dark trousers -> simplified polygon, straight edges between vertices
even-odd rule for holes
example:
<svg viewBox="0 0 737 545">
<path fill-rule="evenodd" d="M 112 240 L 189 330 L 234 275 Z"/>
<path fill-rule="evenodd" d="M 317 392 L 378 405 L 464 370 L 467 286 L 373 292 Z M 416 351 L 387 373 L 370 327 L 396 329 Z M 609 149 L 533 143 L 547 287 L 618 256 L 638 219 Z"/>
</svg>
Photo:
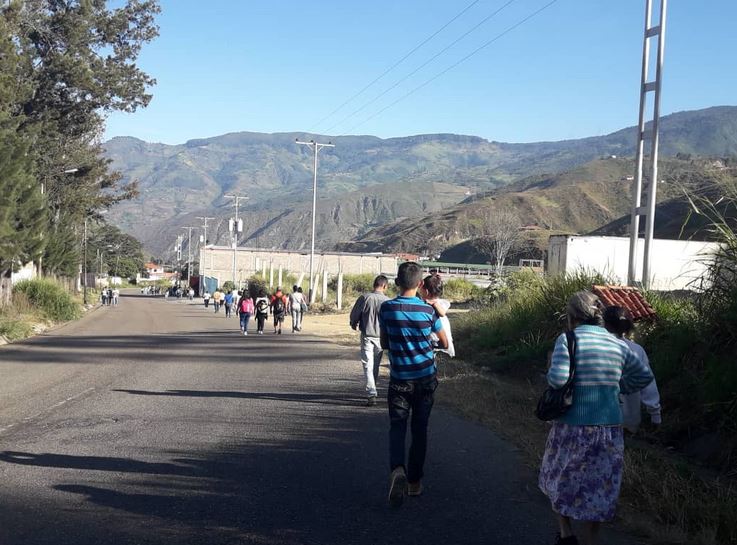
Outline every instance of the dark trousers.
<svg viewBox="0 0 737 545">
<path fill-rule="evenodd" d="M 257 327 L 257 331 L 263 332 L 264 328 L 264 324 L 267 316 L 262 314 L 257 313 L 256 315 Z"/>
<path fill-rule="evenodd" d="M 429 419 L 434 402 L 434 393 L 439 383 L 434 375 L 422 379 L 402 381 L 391 378 L 388 390 L 388 405 L 390 420 L 390 431 L 389 435 L 390 449 L 390 470 L 400 466 L 406 467 L 408 481 L 412 483 L 418 482 L 423 476 L 423 469 L 427 448 L 427 431 Z M 406 457 L 405 441 L 407 428 L 407 421 L 411 419 L 411 440 L 408 463 L 405 463 Z"/>
</svg>

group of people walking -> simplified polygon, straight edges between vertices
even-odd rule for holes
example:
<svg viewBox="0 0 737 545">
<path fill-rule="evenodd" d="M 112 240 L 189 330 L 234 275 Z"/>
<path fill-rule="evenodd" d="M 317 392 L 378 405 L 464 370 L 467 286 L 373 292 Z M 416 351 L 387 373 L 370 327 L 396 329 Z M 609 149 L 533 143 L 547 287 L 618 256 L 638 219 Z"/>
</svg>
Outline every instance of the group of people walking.
<svg viewBox="0 0 737 545">
<path fill-rule="evenodd" d="M 539 475 L 539 487 L 549 499 L 559 525 L 556 545 L 596 545 L 600 524 L 614 517 L 623 476 L 624 428 L 635 432 L 640 424 L 641 404 L 645 406 L 653 424 L 661 422 L 658 390 L 644 349 L 627 338 L 635 326 L 629 312 L 621 307 L 604 307 L 596 295 L 585 290 L 572 296 L 567 307 L 569 334 L 561 334 L 556 340 L 547 376 L 550 387 L 558 389 L 572 383 L 572 403 L 564 414 L 552 422 Z M 380 362 L 384 351 L 389 353 L 389 376 L 387 403 L 389 415 L 389 504 L 397 508 L 406 498 L 423 494 L 422 478 L 427 449 L 427 429 L 438 384 L 436 355 L 440 350 L 451 356 L 455 354 L 449 323 L 446 316 L 450 303 L 442 298 L 442 280 L 436 273 L 423 278 L 421 267 L 412 261 L 400 264 L 395 281 L 400 294 L 392 300 L 385 295 L 389 280 L 383 275 L 376 276 L 372 292 L 361 296 L 350 313 L 350 327 L 361 332 L 361 355 L 369 406 L 376 405 Z M 411 440 L 408 453 L 405 441 L 409 419 L 411 423 Z M 579 524 L 580 541 L 576 534 L 575 521 Z M 569 347 L 569 337 L 575 346 Z"/>
<path fill-rule="evenodd" d="M 284 294 L 279 286 L 273 294 L 267 294 L 266 289 L 236 291 L 230 290 L 224 293 L 218 289 L 212 294 L 206 291 L 203 295 L 204 308 L 208 308 L 211 300 L 216 314 L 223 306 L 225 310 L 225 317 L 232 317 L 235 313 L 239 318 L 241 331 L 244 336 L 248 335 L 249 324 L 253 318 L 256 323 L 256 332 L 259 336 L 264 334 L 265 325 L 270 315 L 273 322 L 273 332 L 278 335 L 282 334 L 282 328 L 288 313 L 291 317 L 291 333 L 301 332 L 304 314 L 308 311 L 308 304 L 301 287 L 295 285 L 289 295 Z"/>
<path fill-rule="evenodd" d="M 101 305 L 106 306 L 117 306 L 119 302 L 120 292 L 119 288 L 103 288 L 100 294 L 100 301 Z"/>
</svg>

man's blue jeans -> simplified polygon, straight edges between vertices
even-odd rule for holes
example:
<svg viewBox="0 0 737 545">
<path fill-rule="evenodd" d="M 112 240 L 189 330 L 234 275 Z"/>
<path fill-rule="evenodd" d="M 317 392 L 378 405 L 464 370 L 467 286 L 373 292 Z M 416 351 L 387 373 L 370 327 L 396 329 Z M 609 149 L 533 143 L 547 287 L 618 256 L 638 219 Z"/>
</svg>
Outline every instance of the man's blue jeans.
<svg viewBox="0 0 737 545">
<path fill-rule="evenodd" d="M 427 431 L 429 419 L 434 402 L 434 393 L 439 383 L 434 375 L 422 379 L 402 381 L 391 378 L 388 390 L 388 405 L 390 420 L 390 470 L 400 466 L 406 467 L 408 482 L 413 483 L 420 481 L 423 476 L 423 469 L 427 448 Z M 411 440 L 408 463 L 405 463 L 406 457 L 405 441 L 407 426 L 407 421 L 411 419 Z"/>
</svg>

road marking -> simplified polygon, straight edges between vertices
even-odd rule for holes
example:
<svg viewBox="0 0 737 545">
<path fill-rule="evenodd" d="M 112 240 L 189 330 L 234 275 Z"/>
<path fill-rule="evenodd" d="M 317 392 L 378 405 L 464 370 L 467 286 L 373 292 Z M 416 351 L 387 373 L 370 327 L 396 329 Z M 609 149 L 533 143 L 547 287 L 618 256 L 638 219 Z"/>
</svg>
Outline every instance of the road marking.
<svg viewBox="0 0 737 545">
<path fill-rule="evenodd" d="M 0 435 L 16 427 L 21 424 L 28 423 L 48 414 L 54 410 L 80 398 L 96 390 L 93 386 L 79 393 L 69 397 L 44 409 L 33 415 L 24 418 L 20 421 L 12 423 L 0 428 Z"/>
</svg>

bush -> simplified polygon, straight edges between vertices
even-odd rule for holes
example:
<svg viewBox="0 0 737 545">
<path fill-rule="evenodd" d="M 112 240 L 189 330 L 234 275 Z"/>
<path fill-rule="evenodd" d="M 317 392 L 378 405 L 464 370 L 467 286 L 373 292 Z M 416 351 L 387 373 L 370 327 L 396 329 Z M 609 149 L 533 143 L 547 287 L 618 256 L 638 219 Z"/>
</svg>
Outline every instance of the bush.
<svg viewBox="0 0 737 545">
<path fill-rule="evenodd" d="M 607 281 L 600 275 L 583 272 L 552 277 L 543 277 L 531 271 L 522 271 L 511 275 L 506 285 L 495 300 L 486 308 L 465 315 L 455 320 L 454 337 L 465 339 L 456 348 L 461 356 L 471 357 L 491 351 L 500 356 L 500 363 L 533 359 L 543 362 L 546 352 L 550 349 L 555 338 L 565 327 L 565 309 L 568 300 L 573 293 Z"/>
<path fill-rule="evenodd" d="M 469 281 L 464 279 L 456 278 L 451 278 L 443 282 L 443 297 L 452 301 L 461 302 L 465 302 L 478 299 L 483 296 L 485 290 Z"/>
<path fill-rule="evenodd" d="M 60 284 L 48 279 L 35 279 L 22 281 L 14 286 L 14 293 L 22 293 L 34 307 L 40 310 L 43 315 L 47 318 L 54 321 L 67 321 L 77 319 L 81 314 L 79 305 L 74 300 L 71 296 Z"/>
</svg>

